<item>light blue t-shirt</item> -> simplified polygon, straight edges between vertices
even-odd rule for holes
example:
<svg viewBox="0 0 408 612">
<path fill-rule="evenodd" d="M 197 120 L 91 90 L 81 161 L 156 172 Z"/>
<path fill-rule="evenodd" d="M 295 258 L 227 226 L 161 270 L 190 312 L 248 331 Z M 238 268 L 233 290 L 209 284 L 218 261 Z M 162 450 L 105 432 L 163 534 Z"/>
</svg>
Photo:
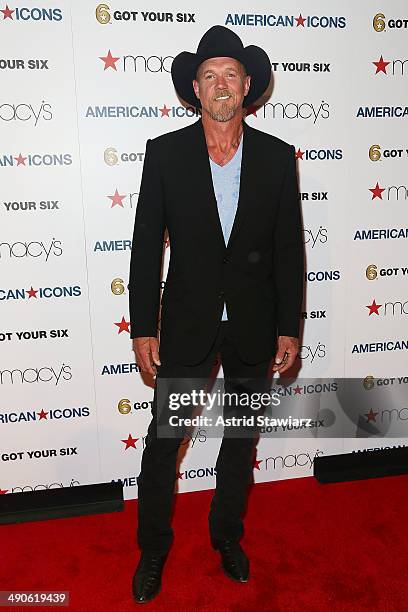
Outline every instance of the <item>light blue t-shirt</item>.
<svg viewBox="0 0 408 612">
<path fill-rule="evenodd" d="M 240 181 L 243 135 L 242 136 L 239 146 L 233 158 L 225 166 L 219 166 L 210 158 L 210 162 L 213 184 L 217 203 L 218 211 L 224 237 L 225 244 L 227 245 L 232 228 L 238 204 Z M 227 320 L 226 306 L 224 302 L 224 307 L 222 316 L 222 320 Z"/>
</svg>

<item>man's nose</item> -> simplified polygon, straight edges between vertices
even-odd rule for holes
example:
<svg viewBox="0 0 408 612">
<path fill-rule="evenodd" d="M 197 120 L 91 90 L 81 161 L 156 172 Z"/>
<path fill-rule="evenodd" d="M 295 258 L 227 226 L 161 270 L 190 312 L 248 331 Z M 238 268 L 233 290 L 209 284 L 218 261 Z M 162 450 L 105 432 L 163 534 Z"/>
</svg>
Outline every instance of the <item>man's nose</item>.
<svg viewBox="0 0 408 612">
<path fill-rule="evenodd" d="M 216 86 L 221 89 L 225 89 L 227 87 L 227 83 L 226 79 L 224 75 L 218 75 L 216 78 Z"/>
</svg>

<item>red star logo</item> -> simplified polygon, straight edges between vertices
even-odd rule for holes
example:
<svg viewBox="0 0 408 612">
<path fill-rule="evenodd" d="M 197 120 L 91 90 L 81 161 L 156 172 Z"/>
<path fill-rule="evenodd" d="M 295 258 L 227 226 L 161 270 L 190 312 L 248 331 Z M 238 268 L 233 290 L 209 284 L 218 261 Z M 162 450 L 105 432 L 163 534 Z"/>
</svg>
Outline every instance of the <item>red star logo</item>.
<svg viewBox="0 0 408 612">
<path fill-rule="evenodd" d="M 140 439 L 138 438 L 133 438 L 131 434 L 130 433 L 127 439 L 123 439 L 121 440 L 124 444 L 125 442 L 125 450 L 126 450 L 131 447 L 136 449 L 136 442 Z"/>
<path fill-rule="evenodd" d="M 123 199 L 127 196 L 125 195 L 119 195 L 117 188 L 113 196 L 106 196 L 113 201 L 112 202 L 111 208 L 112 208 L 117 205 L 122 207 L 123 208 L 124 207 L 123 203 Z"/>
<path fill-rule="evenodd" d="M 379 184 L 377 181 L 375 188 L 369 188 L 369 191 L 371 191 L 373 195 L 372 196 L 372 200 L 376 198 L 377 197 L 382 200 L 382 192 L 385 191 L 385 188 L 380 188 Z"/>
<path fill-rule="evenodd" d="M 260 462 L 261 464 L 263 460 L 259 460 L 255 459 L 253 464 L 253 468 L 259 470 L 260 470 Z"/>
<path fill-rule="evenodd" d="M 6 8 L 1 10 L 1 11 L 3 14 L 3 20 L 7 18 L 13 19 L 12 14 L 14 11 L 9 8 L 7 4 L 6 7 Z"/>
<path fill-rule="evenodd" d="M 306 151 L 301 151 L 299 147 L 298 149 L 295 153 L 295 159 L 302 159 L 303 161 L 303 156 L 305 152 Z"/>
<path fill-rule="evenodd" d="M 387 75 L 386 68 L 390 62 L 387 62 L 383 60 L 383 56 L 381 54 L 380 59 L 378 62 L 371 62 L 376 66 L 376 70 L 375 74 L 382 72 Z"/>
<path fill-rule="evenodd" d="M 295 19 L 297 22 L 296 28 L 297 27 L 300 25 L 303 27 L 304 27 L 305 17 L 304 19 L 300 13 L 299 17 L 295 18 Z"/>
<path fill-rule="evenodd" d="M 0 487 L 0 496 L 1 494 L 5 494 L 9 491 L 7 490 L 2 490 Z"/>
<path fill-rule="evenodd" d="M 371 421 L 377 422 L 376 421 L 376 416 L 380 413 L 376 412 L 372 412 L 374 411 L 371 409 L 370 409 L 369 413 L 365 413 L 365 415 L 367 418 L 367 423 Z"/>
<path fill-rule="evenodd" d="M 129 333 L 130 333 L 130 328 L 129 330 L 130 323 L 125 320 L 124 316 L 122 316 L 122 318 L 121 322 L 114 323 L 119 329 L 118 334 L 119 334 L 125 331 Z"/>
<path fill-rule="evenodd" d="M 253 116 L 257 117 L 256 110 L 257 112 L 257 107 L 254 105 L 249 105 L 246 112 L 246 116 L 255 115 Z"/>
<path fill-rule="evenodd" d="M 27 158 L 28 157 L 23 157 L 21 153 L 20 152 L 19 156 L 14 158 L 17 162 L 17 166 L 22 165 L 26 166 L 25 165 L 25 162 Z"/>
<path fill-rule="evenodd" d="M 374 313 L 378 315 L 378 317 L 380 313 L 378 312 L 379 308 L 383 305 L 377 305 L 374 299 L 371 305 L 369 305 L 365 306 L 369 309 L 369 316 Z"/>
<path fill-rule="evenodd" d="M 107 56 L 103 57 L 99 57 L 105 64 L 104 68 L 104 72 L 107 68 L 111 68 L 117 71 L 116 62 L 121 58 L 119 57 L 113 57 L 110 50 L 109 49 Z"/>
<path fill-rule="evenodd" d="M 40 418 L 40 419 L 38 420 L 47 419 L 48 412 L 45 412 L 42 408 L 41 412 L 37 413 L 38 414 Z"/>
<path fill-rule="evenodd" d="M 39 290 L 34 290 L 32 286 L 31 287 L 27 292 L 29 298 L 35 297 L 33 298 L 37 298 L 36 294 L 38 291 Z"/>
<path fill-rule="evenodd" d="M 301 388 L 298 384 L 294 389 L 295 394 L 301 394 L 302 389 Z"/>
<path fill-rule="evenodd" d="M 184 472 L 177 471 L 176 475 L 176 479 L 183 479 L 183 476 Z"/>
<path fill-rule="evenodd" d="M 163 106 L 165 107 L 159 109 L 162 114 L 161 117 L 165 116 L 169 117 L 169 113 L 171 109 L 166 107 L 166 105 Z"/>
</svg>

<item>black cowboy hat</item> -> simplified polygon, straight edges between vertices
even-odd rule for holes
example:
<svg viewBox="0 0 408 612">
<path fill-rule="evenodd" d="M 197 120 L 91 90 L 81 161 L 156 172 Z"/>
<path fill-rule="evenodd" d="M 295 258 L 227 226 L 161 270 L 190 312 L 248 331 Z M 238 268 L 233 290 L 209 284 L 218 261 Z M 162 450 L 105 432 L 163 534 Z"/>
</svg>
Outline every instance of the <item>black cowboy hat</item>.
<svg viewBox="0 0 408 612">
<path fill-rule="evenodd" d="M 247 107 L 260 98 L 269 85 L 271 74 L 271 64 L 267 53 L 260 47 L 253 45 L 245 47 L 237 34 L 224 26 L 217 25 L 212 27 L 204 34 L 199 43 L 196 54 L 184 51 L 180 53 L 174 58 L 171 68 L 171 74 L 174 86 L 179 96 L 185 101 L 193 106 L 201 107 L 201 103 L 196 96 L 191 82 L 196 78 L 197 69 L 202 62 L 212 57 L 230 57 L 236 59 L 244 65 L 247 72 L 251 77 L 251 82 L 249 90 L 243 101 L 243 106 Z"/>
</svg>

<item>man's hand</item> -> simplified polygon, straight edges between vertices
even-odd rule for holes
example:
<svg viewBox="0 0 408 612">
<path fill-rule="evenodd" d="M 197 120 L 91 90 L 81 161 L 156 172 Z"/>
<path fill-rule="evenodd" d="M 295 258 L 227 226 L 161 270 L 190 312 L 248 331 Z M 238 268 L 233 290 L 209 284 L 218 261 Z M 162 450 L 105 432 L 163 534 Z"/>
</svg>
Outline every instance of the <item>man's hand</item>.
<svg viewBox="0 0 408 612">
<path fill-rule="evenodd" d="M 159 345 L 157 337 L 138 337 L 133 339 L 133 347 L 136 357 L 136 361 L 142 371 L 147 372 L 152 375 L 155 376 L 157 372 L 156 365 L 161 365 L 159 357 Z"/>
<path fill-rule="evenodd" d="M 273 371 L 279 371 L 280 374 L 290 368 L 294 363 L 299 350 L 299 343 L 298 338 L 289 336 L 279 336 L 278 341 L 278 348 L 277 352 L 275 356 L 275 362 L 272 368 Z"/>
</svg>

